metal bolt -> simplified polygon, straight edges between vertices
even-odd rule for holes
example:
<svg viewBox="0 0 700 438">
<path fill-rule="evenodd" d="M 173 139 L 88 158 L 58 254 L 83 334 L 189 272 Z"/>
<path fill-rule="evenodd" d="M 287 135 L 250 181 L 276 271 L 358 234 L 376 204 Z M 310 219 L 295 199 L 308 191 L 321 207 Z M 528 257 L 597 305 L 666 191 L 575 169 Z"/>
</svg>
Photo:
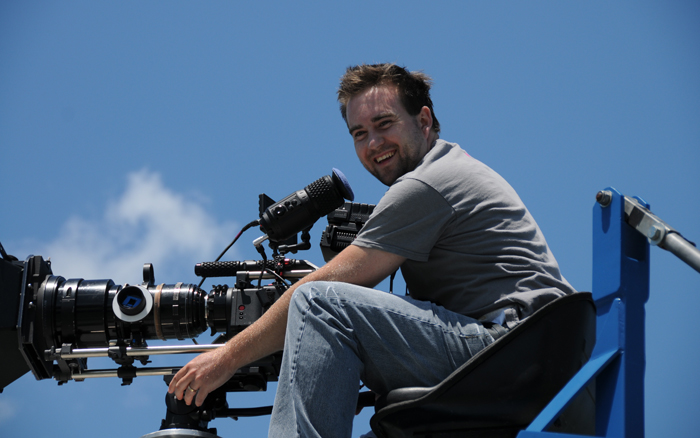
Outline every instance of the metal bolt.
<svg viewBox="0 0 700 438">
<path fill-rule="evenodd" d="M 663 240 L 665 233 L 664 227 L 658 224 L 654 224 L 647 230 L 647 236 L 650 242 L 651 243 L 657 245 Z"/>
<path fill-rule="evenodd" d="M 602 190 L 604 191 L 599 191 L 596 195 L 596 200 L 602 207 L 606 207 L 610 205 L 612 201 L 612 192 L 607 190 Z"/>
</svg>

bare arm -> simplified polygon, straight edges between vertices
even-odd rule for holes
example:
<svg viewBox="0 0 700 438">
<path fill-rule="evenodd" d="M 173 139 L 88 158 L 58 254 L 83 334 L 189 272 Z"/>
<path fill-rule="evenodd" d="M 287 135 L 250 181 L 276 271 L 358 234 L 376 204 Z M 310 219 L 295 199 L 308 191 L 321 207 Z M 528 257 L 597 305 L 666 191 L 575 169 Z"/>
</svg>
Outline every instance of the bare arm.
<svg viewBox="0 0 700 438">
<path fill-rule="evenodd" d="M 340 281 L 369 287 L 373 287 L 397 269 L 406 258 L 380 250 L 363 248 L 351 245 L 340 253 L 326 265 L 297 282 L 278 299 L 265 314 L 245 330 L 228 341 L 223 347 L 200 355 L 191 361 L 176 374 L 170 384 L 168 392 L 175 394 L 179 400 L 183 398 L 190 405 L 196 394 L 195 404 L 200 407 L 208 394 L 230 379 L 238 368 L 283 349 L 289 305 L 292 294 L 299 285 L 312 281 Z M 188 387 L 198 390 L 198 392 L 187 390 Z"/>
</svg>

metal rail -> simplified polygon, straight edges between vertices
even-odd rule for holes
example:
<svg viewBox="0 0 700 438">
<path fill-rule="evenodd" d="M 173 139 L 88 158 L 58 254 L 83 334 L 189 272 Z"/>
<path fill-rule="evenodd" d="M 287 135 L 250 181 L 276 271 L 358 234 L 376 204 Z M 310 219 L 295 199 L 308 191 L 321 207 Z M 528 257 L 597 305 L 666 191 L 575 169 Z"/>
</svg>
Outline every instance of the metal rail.
<svg viewBox="0 0 700 438">
<path fill-rule="evenodd" d="M 635 197 L 623 196 L 624 202 L 625 222 L 647 238 L 650 244 L 655 245 L 674 254 L 680 259 L 700 273 L 700 252 L 694 244 L 686 239 L 676 230 L 650 211 L 648 204 L 642 200 Z M 612 199 L 612 192 L 608 190 L 602 190 L 596 196 L 597 202 L 603 207 L 609 205 Z"/>
<path fill-rule="evenodd" d="M 130 357 L 141 356 L 176 354 L 187 354 L 200 353 L 216 349 L 224 344 L 204 344 L 202 345 L 188 345 L 166 346 L 132 347 L 126 347 L 125 354 Z M 54 359 L 64 359 L 62 360 L 85 358 L 108 357 L 121 354 L 120 347 L 110 347 L 106 348 L 97 348 L 71 349 L 70 352 L 64 353 L 57 351 L 49 355 Z"/>
<path fill-rule="evenodd" d="M 181 367 L 152 367 L 148 368 L 136 368 L 130 369 L 134 377 L 150 376 L 173 375 L 177 373 Z M 80 380 L 88 378 L 94 378 L 121 377 L 118 369 L 104 369 L 102 370 L 83 370 L 82 372 L 74 374 L 70 377 L 74 380 Z"/>
</svg>

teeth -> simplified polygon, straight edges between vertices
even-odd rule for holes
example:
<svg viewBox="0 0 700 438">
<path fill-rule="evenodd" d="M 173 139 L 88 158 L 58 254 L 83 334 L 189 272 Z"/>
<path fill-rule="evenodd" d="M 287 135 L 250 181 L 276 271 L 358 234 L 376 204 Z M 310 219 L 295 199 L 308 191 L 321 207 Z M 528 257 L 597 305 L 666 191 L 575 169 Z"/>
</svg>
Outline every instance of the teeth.
<svg viewBox="0 0 700 438">
<path fill-rule="evenodd" d="M 394 152 L 390 152 L 388 153 L 376 158 L 375 161 L 378 163 L 380 163 L 386 159 L 390 158 L 391 157 L 396 153 Z"/>
</svg>

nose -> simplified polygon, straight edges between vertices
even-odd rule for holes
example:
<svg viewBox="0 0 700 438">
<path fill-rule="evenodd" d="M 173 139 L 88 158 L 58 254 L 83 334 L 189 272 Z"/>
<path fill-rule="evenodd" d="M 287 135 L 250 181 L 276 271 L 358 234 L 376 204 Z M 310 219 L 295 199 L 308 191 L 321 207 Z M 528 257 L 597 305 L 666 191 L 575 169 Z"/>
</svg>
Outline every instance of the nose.
<svg viewBox="0 0 700 438">
<path fill-rule="evenodd" d="M 376 149 L 384 144 L 384 138 L 382 134 L 377 132 L 373 132 L 371 133 L 370 134 L 369 145 L 369 149 L 372 150 L 372 149 Z"/>
</svg>

